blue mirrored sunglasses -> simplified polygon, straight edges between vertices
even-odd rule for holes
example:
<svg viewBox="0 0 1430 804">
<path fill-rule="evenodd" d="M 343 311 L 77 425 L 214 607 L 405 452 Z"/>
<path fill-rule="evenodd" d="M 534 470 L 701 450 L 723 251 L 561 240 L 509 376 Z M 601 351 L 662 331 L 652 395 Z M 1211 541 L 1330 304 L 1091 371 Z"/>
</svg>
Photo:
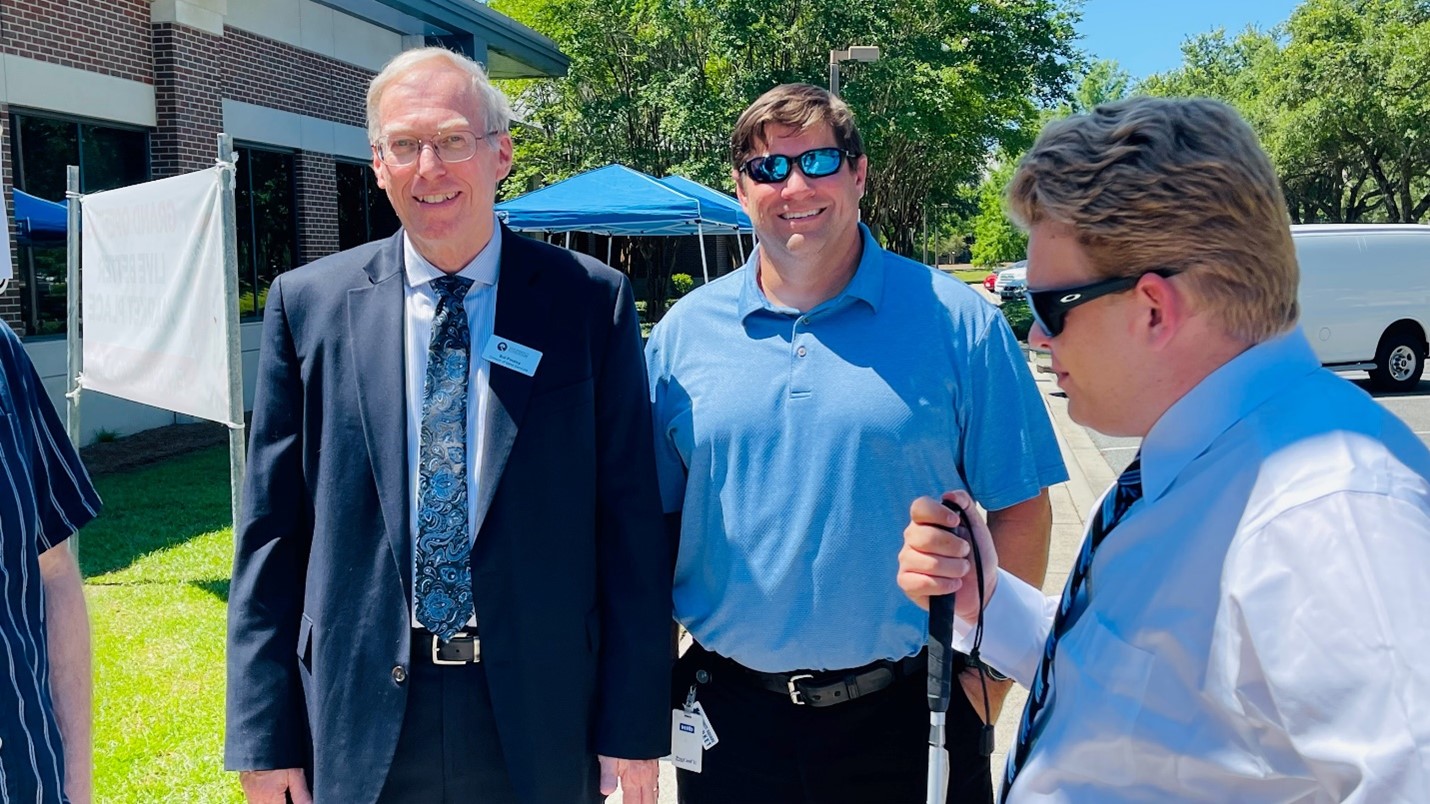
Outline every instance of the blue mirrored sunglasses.
<svg viewBox="0 0 1430 804">
<path fill-rule="evenodd" d="M 845 157 L 853 164 L 861 154 L 835 147 L 824 147 L 808 150 L 796 156 L 777 154 L 754 157 L 746 161 L 740 169 L 757 183 L 775 183 L 785 180 L 796 165 L 804 176 L 818 179 L 838 172 Z"/>
</svg>

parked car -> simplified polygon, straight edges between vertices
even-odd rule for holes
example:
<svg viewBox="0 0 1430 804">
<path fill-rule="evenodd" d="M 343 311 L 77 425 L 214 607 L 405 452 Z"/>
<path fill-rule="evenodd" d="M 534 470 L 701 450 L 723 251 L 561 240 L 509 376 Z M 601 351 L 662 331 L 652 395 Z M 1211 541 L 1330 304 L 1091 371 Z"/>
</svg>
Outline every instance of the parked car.
<svg viewBox="0 0 1430 804">
<path fill-rule="evenodd" d="M 1419 383 L 1427 356 L 1427 333 L 1430 329 L 1430 226 L 1398 224 L 1314 224 L 1291 226 L 1300 270 L 1300 324 L 1321 364 L 1338 371 L 1369 371 L 1372 386 L 1380 390 L 1403 391 L 1412 389 Z"/>
<path fill-rule="evenodd" d="M 1022 298 L 1027 286 L 1027 260 L 1021 260 L 999 272 L 994 284 L 994 289 L 1003 301 Z"/>
<path fill-rule="evenodd" d="M 995 284 L 999 271 L 995 270 L 987 275 L 983 280 L 983 287 L 990 293 L 995 291 Z"/>
</svg>

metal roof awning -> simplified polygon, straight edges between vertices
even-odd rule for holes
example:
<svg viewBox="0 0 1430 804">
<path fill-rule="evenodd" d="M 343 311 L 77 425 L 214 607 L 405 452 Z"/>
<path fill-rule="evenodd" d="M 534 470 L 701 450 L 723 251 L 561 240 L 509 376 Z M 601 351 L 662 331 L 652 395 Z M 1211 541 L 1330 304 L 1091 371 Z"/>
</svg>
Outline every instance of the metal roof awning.
<svg viewBox="0 0 1430 804">
<path fill-rule="evenodd" d="M 422 36 L 452 44 L 460 44 L 465 37 L 473 38 L 485 44 L 485 59 L 489 76 L 499 79 L 555 77 L 566 75 L 570 59 L 561 53 L 554 41 L 475 0 L 318 0 L 324 4 L 405 35 Z"/>
</svg>

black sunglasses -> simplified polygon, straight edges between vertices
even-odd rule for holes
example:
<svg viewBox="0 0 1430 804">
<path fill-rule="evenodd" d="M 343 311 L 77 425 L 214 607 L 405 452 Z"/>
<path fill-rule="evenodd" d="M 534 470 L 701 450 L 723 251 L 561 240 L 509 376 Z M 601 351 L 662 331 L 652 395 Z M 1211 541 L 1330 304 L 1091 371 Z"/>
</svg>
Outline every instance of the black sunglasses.
<svg viewBox="0 0 1430 804">
<path fill-rule="evenodd" d="M 1117 277 L 1074 287 L 1043 290 L 1027 290 L 1026 295 L 1035 321 L 1048 337 L 1056 337 L 1063 331 L 1068 313 L 1074 308 L 1102 297 L 1126 291 L 1134 288 L 1143 276 L 1150 273 L 1167 279 L 1181 271 L 1162 268 L 1131 276 Z"/>
<path fill-rule="evenodd" d="M 797 156 L 776 154 L 754 157 L 746 161 L 739 169 L 757 183 L 775 183 L 785 180 L 796 164 L 802 174 L 809 178 L 820 178 L 837 173 L 846 157 L 853 164 L 861 154 L 836 147 L 824 147 L 809 150 Z"/>
</svg>

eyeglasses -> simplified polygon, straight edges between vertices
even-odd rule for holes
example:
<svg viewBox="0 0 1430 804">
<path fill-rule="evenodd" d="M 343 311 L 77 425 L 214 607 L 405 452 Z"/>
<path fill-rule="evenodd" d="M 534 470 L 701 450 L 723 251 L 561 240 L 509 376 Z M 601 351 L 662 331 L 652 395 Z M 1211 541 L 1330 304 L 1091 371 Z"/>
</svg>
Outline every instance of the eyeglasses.
<svg viewBox="0 0 1430 804">
<path fill-rule="evenodd" d="M 1056 337 L 1063 331 L 1067 315 L 1072 309 L 1102 297 L 1127 291 L 1135 287 L 1142 277 L 1149 273 L 1166 278 L 1176 275 L 1181 271 L 1162 268 L 1131 276 L 1117 277 L 1074 287 L 1043 290 L 1027 290 L 1026 295 L 1035 321 L 1049 338 Z"/>
<path fill-rule="evenodd" d="M 478 141 L 499 133 L 497 129 L 480 136 L 471 130 L 455 130 L 457 131 L 440 132 L 429 139 L 405 135 L 379 138 L 377 145 L 379 156 L 383 162 L 391 166 L 408 166 L 418 161 L 424 144 L 430 145 L 438 158 L 444 163 L 457 163 L 469 160 L 476 154 Z"/>
<path fill-rule="evenodd" d="M 844 159 L 848 158 L 852 164 L 861 154 L 836 147 L 823 147 L 809 150 L 797 156 L 774 154 L 750 158 L 739 169 L 757 183 L 775 183 L 785 180 L 793 167 L 797 165 L 801 173 L 808 178 L 819 178 L 835 174 L 841 167 Z"/>
</svg>

